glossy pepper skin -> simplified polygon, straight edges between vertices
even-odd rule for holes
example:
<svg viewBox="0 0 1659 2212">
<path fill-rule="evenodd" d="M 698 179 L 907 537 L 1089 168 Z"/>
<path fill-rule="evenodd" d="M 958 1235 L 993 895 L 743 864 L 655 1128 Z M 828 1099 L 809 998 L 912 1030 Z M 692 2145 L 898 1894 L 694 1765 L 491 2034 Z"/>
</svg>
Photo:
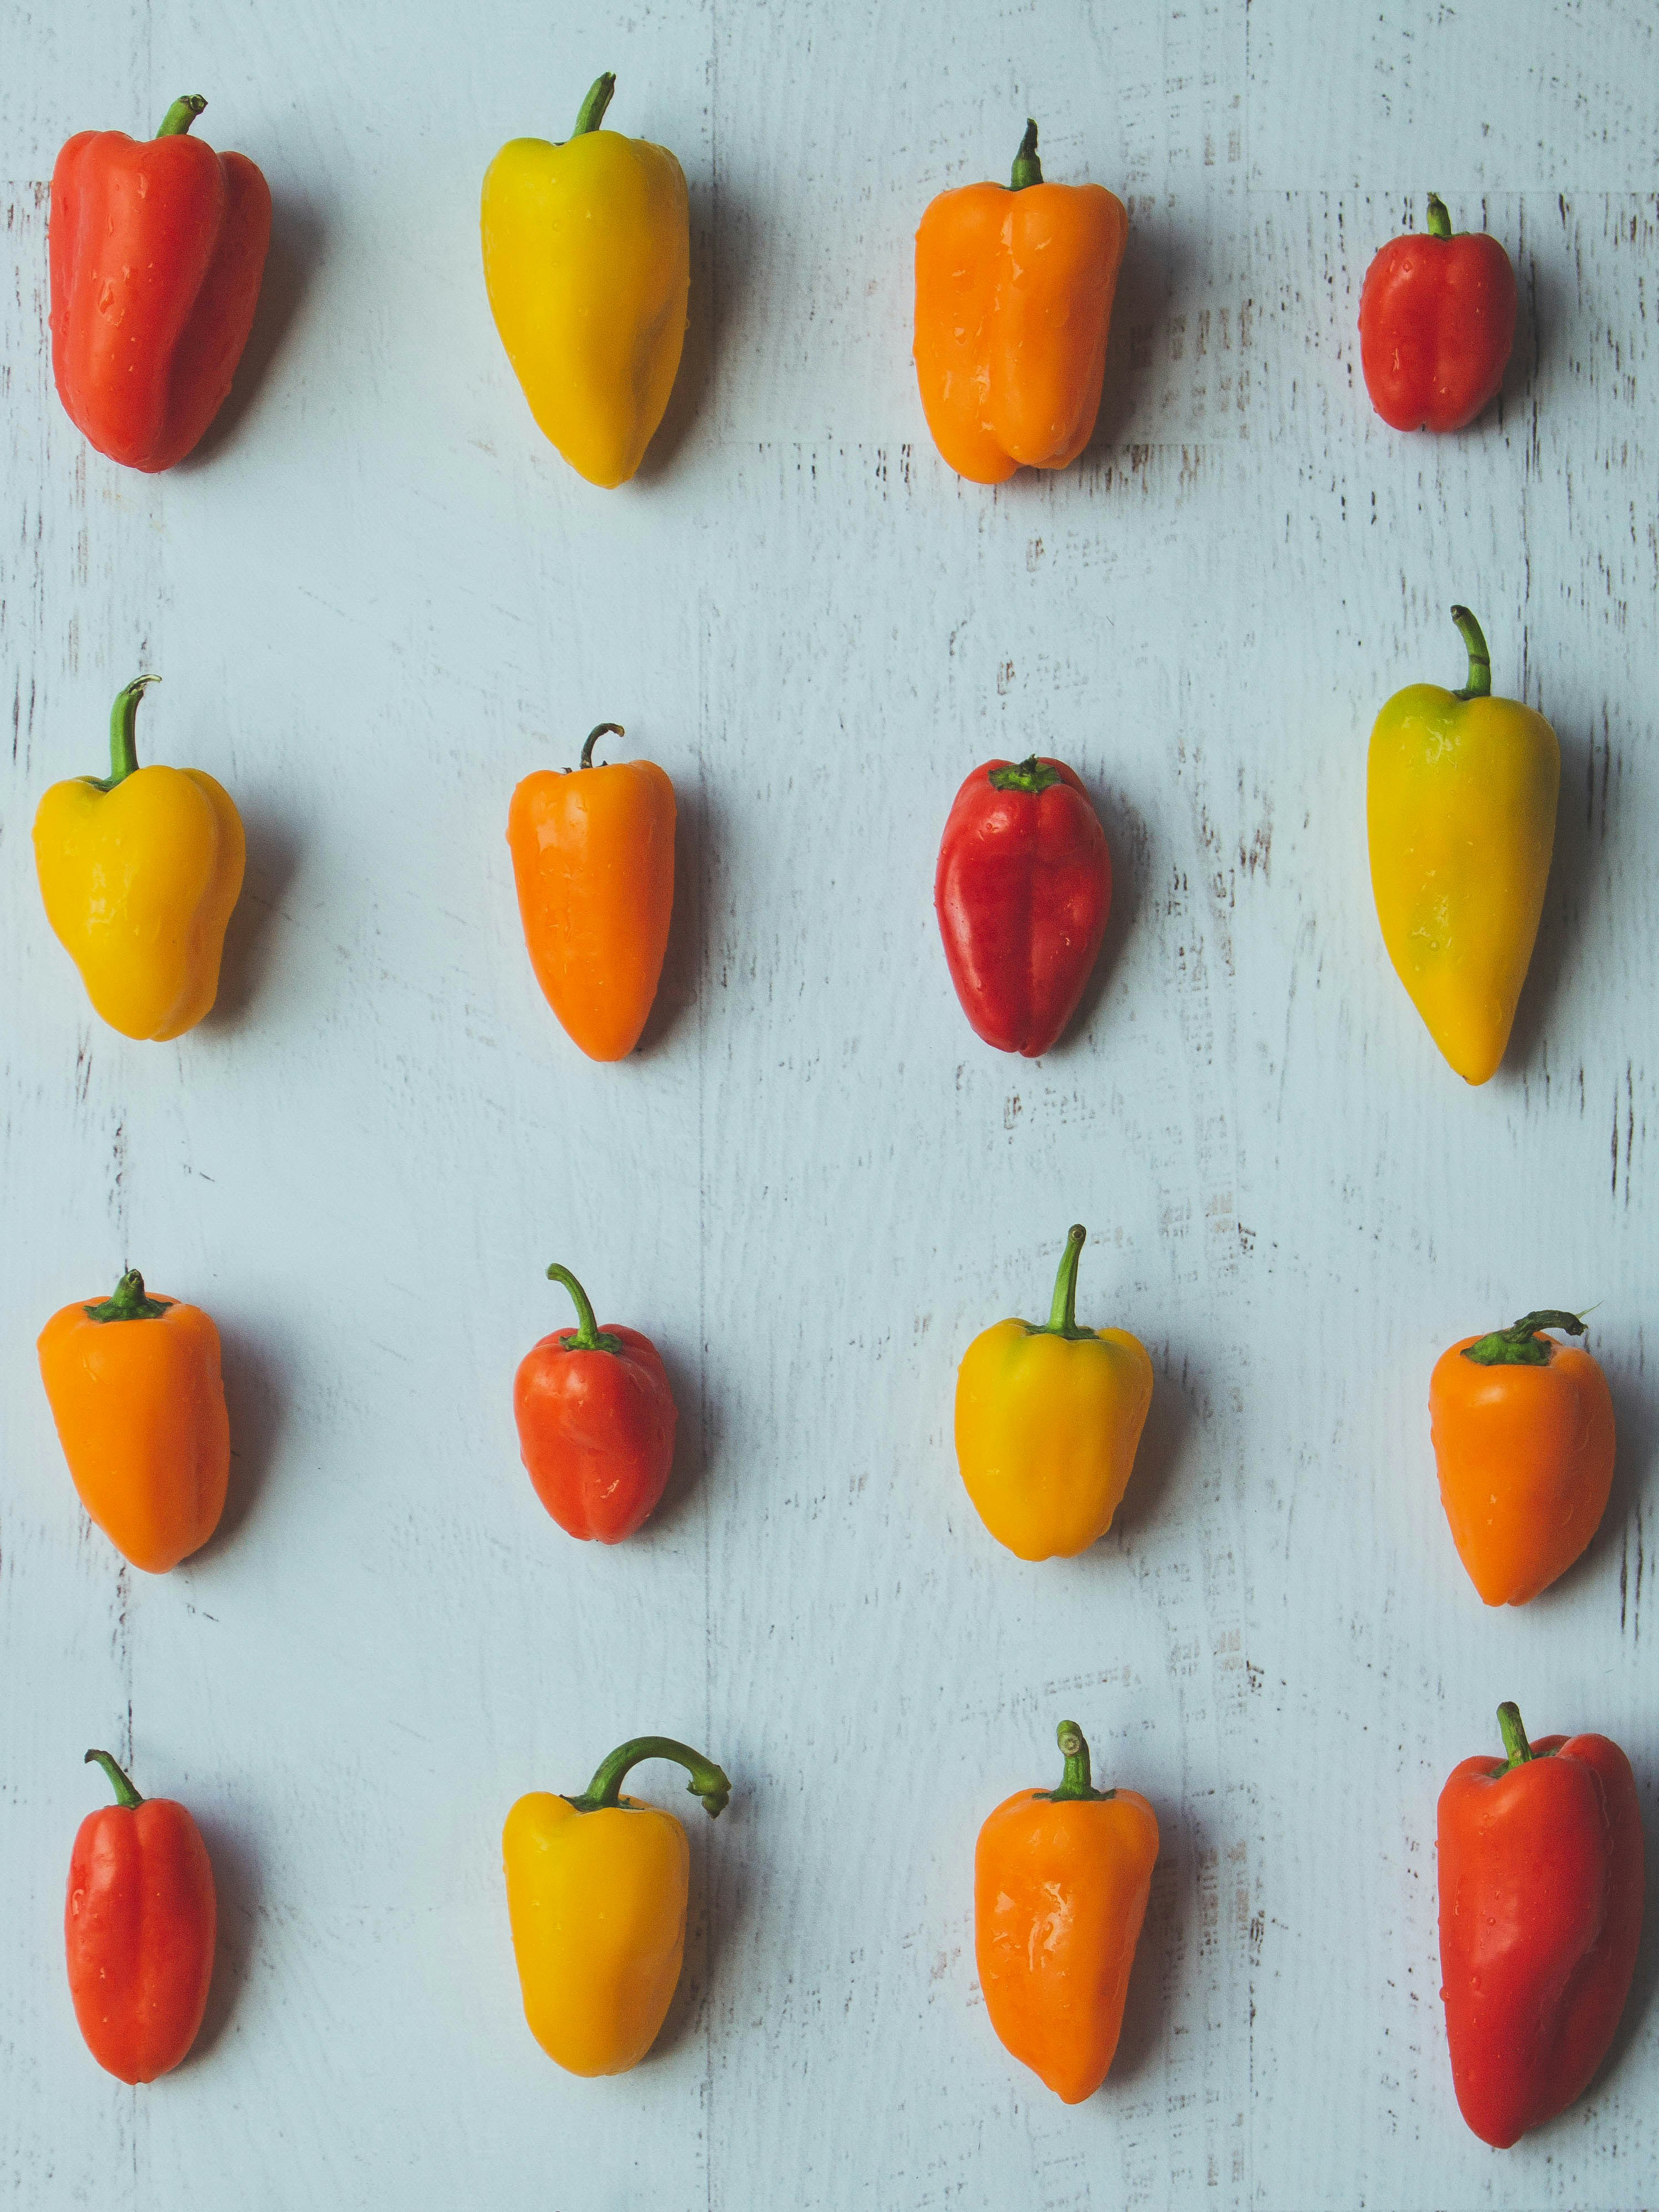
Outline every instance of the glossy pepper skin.
<svg viewBox="0 0 1659 2212">
<path fill-rule="evenodd" d="M 1588 2087 L 1612 2043 L 1629 1990 L 1641 1929 L 1644 1892 L 1644 1849 L 1637 1790 L 1629 1762 L 1617 1745 L 1598 1734 L 1548 1737 L 1529 1746 L 1516 1705 L 1506 1703 L 1498 1711 L 1506 1758 L 1472 1757 L 1456 1767 L 1439 1796 L 1437 1838 L 1443 1991 L 1455 2090 L 1465 2122 L 1485 2142 L 1503 2149 L 1574 2102 Z"/>
<path fill-rule="evenodd" d="M 1543 1331 L 1554 1328 L 1583 1336 L 1584 1322 L 1569 1312 L 1532 1311 L 1508 1329 L 1463 1340 L 1442 1354 L 1431 1377 L 1429 1406 L 1442 1501 L 1458 1554 L 1486 1605 L 1525 1604 L 1562 1575 L 1582 1554 L 1599 1525 L 1611 1490 L 1616 1443 L 1613 1408 L 1605 1375 L 1586 1349 L 1559 1344 Z"/>
<path fill-rule="evenodd" d="M 115 1030 L 134 1040 L 167 1041 L 184 1034 L 210 1012 L 216 995 L 225 933 L 243 882 L 246 849 L 240 816 L 222 786 L 204 771 L 137 764 L 135 731 L 138 700 L 153 678 L 143 677 L 119 693 L 112 713 L 110 778 L 78 777 L 52 785 L 41 799 L 33 830 L 37 873 L 47 922 L 77 967 L 95 1012 Z"/>
<path fill-rule="evenodd" d="M 1103 830 L 1079 777 L 1062 763 L 1034 756 L 1018 764 L 994 759 L 973 771 L 957 793 L 942 838 L 936 870 L 934 903 L 950 974 L 961 1006 L 976 1035 L 998 1049 L 1035 1058 L 1054 1046 L 1073 1017 L 1098 955 L 1109 914 L 1113 870 Z"/>
<path fill-rule="evenodd" d="M 89 1814 L 80 1826 L 72 1850 L 65 1909 L 67 1975 L 78 2025 L 90 2053 L 106 2071 L 129 2084 L 147 2083 L 178 2066 L 189 2052 L 202 2023 L 212 1975 L 216 1932 L 216 1899 L 211 1865 L 200 1832 L 188 1810 L 173 1800 L 142 1798 L 108 1753 L 89 1749 L 85 1759 L 103 1767 L 116 1793 L 116 1804 Z"/>
<path fill-rule="evenodd" d="M 616 1544 L 635 1532 L 659 1503 L 672 1468 L 678 1413 L 662 1359 L 649 1338 L 617 1324 L 600 1330 L 586 1294 L 570 1270 L 556 1262 L 546 1272 L 567 1288 L 577 1308 L 579 1327 L 544 1336 L 520 1362 L 514 1383 L 514 1409 L 524 1463 L 545 1510 L 572 1536 Z"/>
<path fill-rule="evenodd" d="M 990 1534 L 1028 1562 L 1077 1555 L 1105 1533 L 1127 1487 L 1152 1395 L 1152 1369 L 1144 1345 L 1124 1330 L 1080 1328 L 1075 1320 L 1077 1272 L 1086 1231 L 1073 1224 L 1058 1271 L 1049 1322 L 1041 1326 L 1012 1319 L 997 1323 L 974 1339 L 960 1364 L 955 1402 L 955 1437 L 959 1468 L 969 1495 Z"/>
<path fill-rule="evenodd" d="M 1003 2045 L 1068 2105 L 1094 2095 L 1107 2075 L 1117 2046 L 1131 1969 L 1147 1904 L 1160 1839 L 1156 1815 L 1146 1799 L 1132 1790 L 1092 1789 L 1088 1746 L 1075 1722 L 1064 1721 L 1056 1733 L 1066 1761 L 1061 1784 L 1052 1791 L 1021 1790 L 998 1807 L 980 1830 L 975 1860 L 975 1954 L 980 1981 L 991 2024 Z"/>
<path fill-rule="evenodd" d="M 689 1880 L 689 1844 L 678 1818 L 618 1795 L 629 1768 L 647 1759 L 672 1759 L 689 1769 L 690 1790 L 714 1818 L 730 1801 L 728 1778 L 702 1755 L 671 1739 L 647 1737 L 630 1741 L 604 1760 L 586 1792 L 574 1798 L 539 1791 L 521 1796 L 507 1816 L 503 1854 L 510 1922 L 526 2020 L 538 2043 L 559 2066 L 580 2076 L 627 2072 L 646 2055 L 660 2030 L 678 1981 L 683 1961 Z"/>
<path fill-rule="evenodd" d="M 120 131 L 81 132 L 66 142 L 53 168 L 49 216 L 52 362 L 59 396 L 70 418 L 97 449 L 118 463 L 152 473 L 171 467 L 193 450 L 226 399 L 252 324 L 272 224 L 270 194 L 260 169 L 240 153 L 220 154 L 188 131 L 207 102 L 193 94 L 173 102 L 155 140 L 136 142 Z"/>
<path fill-rule="evenodd" d="M 1370 738 L 1367 785 L 1368 836 L 1372 889 L 1384 943 L 1396 972 L 1445 1060 L 1471 1085 L 1487 1081 L 1502 1061 L 1534 947 L 1552 858 L 1560 773 L 1559 746 L 1549 723 L 1523 703 L 1490 696 L 1490 663 L 1480 627 L 1465 607 L 1451 611 L 1469 650 L 1469 681 L 1461 692 L 1417 684 L 1394 695 L 1379 714 Z"/>
<path fill-rule="evenodd" d="M 959 475 L 980 483 L 1003 483 L 1022 465 L 1052 470 L 1068 466 L 1085 447 L 1097 416 L 1114 295 L 1127 234 L 1127 215 L 1121 200 L 1099 185 L 1062 185 L 1042 181 L 1035 121 L 1029 120 L 1008 188 L 983 182 L 942 193 L 927 208 L 916 235 L 914 359 L 928 427 L 941 456 Z"/>
<path fill-rule="evenodd" d="M 594 485 L 612 488 L 634 477 L 665 412 L 679 365 L 687 320 L 690 278 L 689 198 L 682 167 L 669 149 L 599 128 L 616 84 L 608 72 L 591 87 L 568 143 L 520 138 L 505 144 L 489 167 L 483 187 L 482 236 L 486 286 L 496 327 L 538 425 L 574 470 Z"/>
<path fill-rule="evenodd" d="M 536 978 L 566 1033 L 589 1058 L 603 1062 L 622 1060 L 635 1048 L 654 1001 L 668 941 L 673 905 L 676 807 L 672 779 L 653 761 L 594 764 L 592 748 L 604 733 L 626 734 L 617 725 L 602 724 L 588 734 L 576 771 L 537 770 L 517 784 L 510 801 L 507 832 L 523 930 Z"/>
<path fill-rule="evenodd" d="M 229 1426 L 221 1373 L 219 1336 L 210 1316 L 192 1304 L 149 1296 L 139 1272 L 127 1271 L 107 1301 L 70 1304 L 53 1315 L 37 1340 L 40 1371 L 70 1472 L 85 1510 L 128 1561 L 149 1573 L 165 1573 L 207 1542 L 217 1526 L 226 1498 L 229 1466 Z"/>
<path fill-rule="evenodd" d="M 1384 246 L 1373 260 L 1363 286 L 1359 318 L 1362 370 L 1375 410 L 1395 429 L 1444 432 L 1462 428 L 1480 412 L 1499 390 L 1512 347 L 1516 315 L 1516 287 L 1510 259 L 1498 240 L 1485 234 L 1452 234 L 1449 213 L 1437 195 L 1429 196 L 1427 234 L 1406 234 Z"/>
</svg>

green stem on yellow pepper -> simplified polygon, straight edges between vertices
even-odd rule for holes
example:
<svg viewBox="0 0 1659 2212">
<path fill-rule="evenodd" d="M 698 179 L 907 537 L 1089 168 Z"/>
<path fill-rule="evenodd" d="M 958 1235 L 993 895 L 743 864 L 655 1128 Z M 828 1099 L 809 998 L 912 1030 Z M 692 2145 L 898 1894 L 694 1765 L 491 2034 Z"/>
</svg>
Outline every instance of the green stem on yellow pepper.
<svg viewBox="0 0 1659 2212">
<path fill-rule="evenodd" d="M 615 73 L 606 71 L 596 79 L 589 89 L 580 106 L 572 136 L 578 137 L 599 130 L 616 88 Z"/>
<path fill-rule="evenodd" d="M 679 1741 L 657 1735 L 631 1740 L 616 1749 L 601 1764 L 585 1793 L 568 1801 L 579 1814 L 617 1808 L 621 1785 L 630 1768 L 648 1759 L 670 1759 L 685 1767 L 690 1774 L 689 1792 L 698 1796 L 710 1817 L 717 1817 L 729 1802 L 731 1784 L 724 1771 L 707 1757 Z"/>
<path fill-rule="evenodd" d="M 1042 167 L 1037 151 L 1038 128 L 1035 119 L 1028 118 L 1024 133 L 1012 166 L 1011 188 L 1016 191 L 1043 182 Z"/>
<path fill-rule="evenodd" d="M 1061 1783 L 1052 1791 L 1034 1793 L 1040 1798 L 1059 1802 L 1079 1801 L 1101 1802 L 1115 1796 L 1115 1790 L 1099 1791 L 1091 1786 L 1091 1758 L 1088 1745 L 1077 1723 L 1064 1719 L 1056 1729 L 1057 1741 L 1065 1760 Z"/>
<path fill-rule="evenodd" d="M 100 789 L 110 791 L 138 769 L 136 744 L 136 723 L 137 708 L 144 690 L 161 678 L 146 675 L 135 679 L 118 694 L 112 709 L 110 735 L 111 773 L 107 780 L 88 778 Z"/>
<path fill-rule="evenodd" d="M 188 133 L 191 125 L 208 104 L 204 97 L 199 94 L 181 96 L 171 104 L 156 134 L 157 138 Z"/>
<path fill-rule="evenodd" d="M 1071 1226 L 1058 1268 L 1048 1322 L 1042 1325 L 1025 1324 L 1031 1334 L 1055 1334 L 1071 1341 L 1091 1337 L 1096 1332 L 1078 1327 L 1075 1316 L 1078 1272 L 1080 1256 L 1088 1233 L 1082 1224 Z"/>
<path fill-rule="evenodd" d="M 1491 696 L 1491 667 L 1489 653 L 1481 627 L 1470 610 L 1458 604 L 1450 609 L 1451 617 L 1458 629 L 1468 653 L 1468 678 L 1466 687 L 1453 695 L 1462 701 Z"/>
</svg>

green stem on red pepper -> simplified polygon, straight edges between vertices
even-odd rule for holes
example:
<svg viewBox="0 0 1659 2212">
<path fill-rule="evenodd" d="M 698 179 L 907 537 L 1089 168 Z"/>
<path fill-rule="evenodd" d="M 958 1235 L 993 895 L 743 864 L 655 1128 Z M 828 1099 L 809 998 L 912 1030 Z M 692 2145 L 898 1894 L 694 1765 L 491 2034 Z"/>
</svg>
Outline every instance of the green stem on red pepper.
<svg viewBox="0 0 1659 2212">
<path fill-rule="evenodd" d="M 1450 612 L 1468 653 L 1468 679 L 1466 686 L 1453 696 L 1463 701 L 1491 696 L 1491 667 L 1489 652 L 1480 625 L 1470 610 L 1460 605 L 1452 606 Z"/>
<path fill-rule="evenodd" d="M 1535 1753 L 1529 1743 L 1516 1704 L 1505 1700 L 1498 1710 L 1498 1717 L 1507 1760 L 1506 1771 L 1510 1771 L 1543 1754 Z"/>
<path fill-rule="evenodd" d="M 88 1749 L 85 1754 L 84 1763 L 98 1763 L 104 1770 L 113 1789 L 118 1806 L 128 1809 L 135 1808 L 145 1802 L 110 1753 L 102 1750 Z"/>
<path fill-rule="evenodd" d="M 156 134 L 157 138 L 188 133 L 193 123 L 205 109 L 208 101 L 203 95 L 184 95 L 174 100 L 168 109 Z"/>
<path fill-rule="evenodd" d="M 709 1817 L 717 1817 L 729 1803 L 731 1784 L 723 1771 L 708 1758 L 678 1741 L 658 1736 L 647 1736 L 630 1741 L 616 1749 L 601 1763 L 585 1793 L 568 1801 L 579 1814 L 618 1808 L 620 1787 L 629 1769 L 646 1759 L 660 1759 L 679 1763 L 690 1774 L 689 1792 L 698 1796 Z"/>
<path fill-rule="evenodd" d="M 1065 1760 L 1061 1783 L 1051 1791 L 1034 1793 L 1037 1797 L 1057 1802 L 1084 1801 L 1101 1802 L 1115 1796 L 1115 1790 L 1102 1791 L 1092 1787 L 1089 1747 L 1077 1723 L 1064 1719 L 1056 1729 L 1057 1741 Z"/>
<path fill-rule="evenodd" d="M 1452 235 L 1452 227 L 1448 210 L 1437 194 L 1431 192 L 1428 195 L 1427 210 L 1427 234 L 1436 239 L 1447 239 Z"/>
<path fill-rule="evenodd" d="M 592 1305 L 581 1285 L 571 1271 L 560 1263 L 551 1263 L 545 1271 L 549 1279 L 561 1283 L 571 1295 L 578 1315 L 578 1330 L 562 1340 L 565 1351 L 600 1351 L 616 1353 L 623 1351 L 623 1339 L 614 1334 L 599 1330 Z"/>
<path fill-rule="evenodd" d="M 988 779 L 993 787 L 1000 791 L 1016 790 L 1030 794 L 1039 794 L 1060 780 L 1060 771 L 1054 764 L 1032 755 L 1018 763 L 1004 765 L 989 770 Z"/>
</svg>

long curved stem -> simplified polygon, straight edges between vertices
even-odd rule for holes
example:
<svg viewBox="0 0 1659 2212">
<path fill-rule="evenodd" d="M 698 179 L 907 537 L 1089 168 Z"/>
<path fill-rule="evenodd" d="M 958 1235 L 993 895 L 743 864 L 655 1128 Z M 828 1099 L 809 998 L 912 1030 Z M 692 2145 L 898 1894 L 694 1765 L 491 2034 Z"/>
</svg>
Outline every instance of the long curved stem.
<svg viewBox="0 0 1659 2212">
<path fill-rule="evenodd" d="M 1056 1334 L 1071 1340 L 1094 1334 L 1091 1331 L 1079 1328 L 1076 1321 L 1077 1280 L 1081 1252 L 1086 1239 L 1086 1230 L 1081 1224 L 1074 1224 L 1070 1229 L 1057 1273 L 1048 1321 L 1041 1333 Z"/>
<path fill-rule="evenodd" d="M 580 762 L 580 767 L 586 769 L 593 766 L 592 753 L 596 741 L 603 734 L 612 733 L 621 737 L 626 735 L 623 726 L 606 722 L 595 726 L 589 733 L 583 744 Z"/>
<path fill-rule="evenodd" d="M 615 73 L 606 71 L 596 79 L 586 95 L 580 109 L 572 137 L 598 131 L 616 88 Z"/>
<path fill-rule="evenodd" d="M 128 1809 L 135 1808 L 144 1802 L 112 1755 L 103 1750 L 89 1749 L 86 1752 L 84 1763 L 97 1763 L 102 1767 L 113 1789 L 118 1806 Z"/>
<path fill-rule="evenodd" d="M 592 1306 L 580 1282 L 568 1268 L 557 1262 L 550 1264 L 546 1271 L 549 1279 L 561 1283 L 571 1295 L 577 1311 L 578 1328 L 575 1333 L 564 1340 L 563 1348 L 568 1351 L 619 1352 L 623 1348 L 622 1340 L 614 1334 L 599 1330 Z"/>
<path fill-rule="evenodd" d="M 192 124 L 204 111 L 208 102 L 203 95 L 182 95 L 171 104 L 156 134 L 157 138 L 188 133 Z"/>
<path fill-rule="evenodd" d="M 146 687 L 161 680 L 157 676 L 145 675 L 134 679 L 118 695 L 112 709 L 110 730 L 111 775 L 102 787 L 112 790 L 138 768 L 136 744 L 136 722 L 138 706 Z"/>
<path fill-rule="evenodd" d="M 729 1802 L 732 1785 L 723 1771 L 704 1755 L 678 1741 L 658 1736 L 645 1736 L 625 1742 L 602 1761 L 585 1794 L 568 1801 L 579 1813 L 617 1808 L 622 1783 L 631 1767 L 648 1759 L 672 1760 L 685 1767 L 690 1775 L 689 1792 L 698 1796 L 710 1817 L 717 1817 Z"/>
<path fill-rule="evenodd" d="M 1466 686 L 1454 696 L 1465 701 L 1491 696 L 1491 667 L 1489 653 L 1481 627 L 1469 609 L 1460 605 L 1452 606 L 1450 613 L 1468 652 L 1468 679 Z"/>
</svg>

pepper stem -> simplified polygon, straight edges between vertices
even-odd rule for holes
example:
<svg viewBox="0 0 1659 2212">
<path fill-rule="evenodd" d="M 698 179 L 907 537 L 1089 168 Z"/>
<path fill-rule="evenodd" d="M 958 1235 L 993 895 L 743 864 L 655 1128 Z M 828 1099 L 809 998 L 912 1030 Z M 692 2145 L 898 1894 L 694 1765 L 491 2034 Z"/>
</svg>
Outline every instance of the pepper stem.
<svg viewBox="0 0 1659 2212">
<path fill-rule="evenodd" d="M 1454 605 L 1449 613 L 1462 636 L 1468 653 L 1468 679 L 1466 687 L 1454 695 L 1463 701 L 1491 695 L 1491 667 L 1489 652 L 1480 625 L 1468 608 Z"/>
<path fill-rule="evenodd" d="M 147 1294 L 142 1273 L 135 1268 L 123 1273 L 110 1299 L 83 1308 L 88 1318 L 99 1322 L 130 1322 L 159 1318 L 169 1310 L 174 1301 L 153 1297 Z"/>
<path fill-rule="evenodd" d="M 988 778 L 994 788 L 1000 791 L 1015 790 L 1035 795 L 1039 794 L 1060 780 L 1060 770 L 1053 763 L 1040 759 L 1035 754 L 1016 764 L 1008 764 L 992 769 Z"/>
<path fill-rule="evenodd" d="M 1427 229 L 1430 235 L 1437 239 L 1448 239 L 1452 234 L 1452 226 L 1447 208 L 1437 194 L 1430 192 L 1427 203 Z"/>
<path fill-rule="evenodd" d="M 593 1308 L 584 1289 L 573 1273 L 560 1263 L 551 1263 L 545 1271 L 549 1279 L 561 1283 L 571 1295 L 576 1309 L 579 1326 L 575 1333 L 564 1340 L 563 1347 L 566 1351 L 601 1351 L 618 1353 L 623 1349 L 622 1340 L 617 1334 L 599 1330 Z"/>
<path fill-rule="evenodd" d="M 1091 1786 L 1091 1755 L 1086 1740 L 1075 1721 L 1063 1720 L 1056 1729 L 1057 1741 L 1065 1759 L 1061 1783 L 1052 1791 L 1035 1793 L 1050 1802 L 1102 1802 L 1115 1796 L 1115 1790 L 1099 1791 Z"/>
<path fill-rule="evenodd" d="M 1012 166 L 1010 188 L 1018 191 L 1043 182 L 1042 173 L 1037 151 L 1038 127 L 1035 119 L 1028 118 L 1024 135 Z"/>
<path fill-rule="evenodd" d="M 632 1766 L 651 1759 L 670 1759 L 686 1768 L 690 1776 L 688 1790 L 699 1797 L 710 1818 L 718 1817 L 730 1802 L 731 1784 L 724 1771 L 705 1756 L 677 1740 L 647 1735 L 624 1743 L 602 1761 L 585 1794 L 568 1801 L 580 1814 L 617 1807 L 621 1784 Z"/>
<path fill-rule="evenodd" d="M 102 1767 L 113 1789 L 118 1806 L 129 1809 L 137 1808 L 144 1801 L 111 1754 L 103 1750 L 89 1749 L 86 1752 L 84 1763 L 97 1763 Z"/>
<path fill-rule="evenodd" d="M 146 687 L 161 679 L 146 674 L 133 680 L 118 696 L 112 706 L 110 729 L 111 775 L 102 788 L 112 789 L 137 770 L 138 766 L 136 745 L 136 723 L 137 708 Z"/>
<path fill-rule="evenodd" d="M 573 133 L 573 137 L 598 131 L 615 91 L 616 79 L 614 73 L 607 71 L 600 75 L 591 86 L 580 106 Z"/>
<path fill-rule="evenodd" d="M 1510 1771 L 1534 1758 L 1517 1706 L 1513 1701 L 1505 1701 L 1498 1708 L 1498 1717 Z"/>
<path fill-rule="evenodd" d="M 1491 1332 L 1464 1349 L 1463 1357 L 1481 1366 L 1516 1365 L 1542 1366 L 1549 1364 L 1556 1349 L 1552 1341 L 1537 1333 L 1547 1328 L 1558 1328 L 1575 1337 L 1586 1334 L 1585 1322 L 1577 1314 L 1550 1310 L 1530 1312 L 1507 1329 Z"/>
<path fill-rule="evenodd" d="M 166 114 L 156 135 L 158 138 L 188 133 L 194 121 L 204 111 L 208 102 L 203 95 L 183 95 L 173 101 Z"/>
<path fill-rule="evenodd" d="M 613 733 L 620 737 L 626 735 L 622 726 L 608 723 L 604 723 L 594 727 L 585 740 L 580 754 L 580 765 L 582 769 L 588 769 L 594 765 L 592 756 L 596 741 L 602 734 Z"/>
<path fill-rule="evenodd" d="M 1075 1316 L 1077 1282 L 1079 1262 L 1087 1232 L 1083 1224 L 1074 1224 L 1070 1228 L 1057 1272 L 1048 1322 L 1038 1333 L 1057 1334 L 1069 1340 L 1091 1335 L 1094 1332 L 1078 1328 Z"/>
</svg>

